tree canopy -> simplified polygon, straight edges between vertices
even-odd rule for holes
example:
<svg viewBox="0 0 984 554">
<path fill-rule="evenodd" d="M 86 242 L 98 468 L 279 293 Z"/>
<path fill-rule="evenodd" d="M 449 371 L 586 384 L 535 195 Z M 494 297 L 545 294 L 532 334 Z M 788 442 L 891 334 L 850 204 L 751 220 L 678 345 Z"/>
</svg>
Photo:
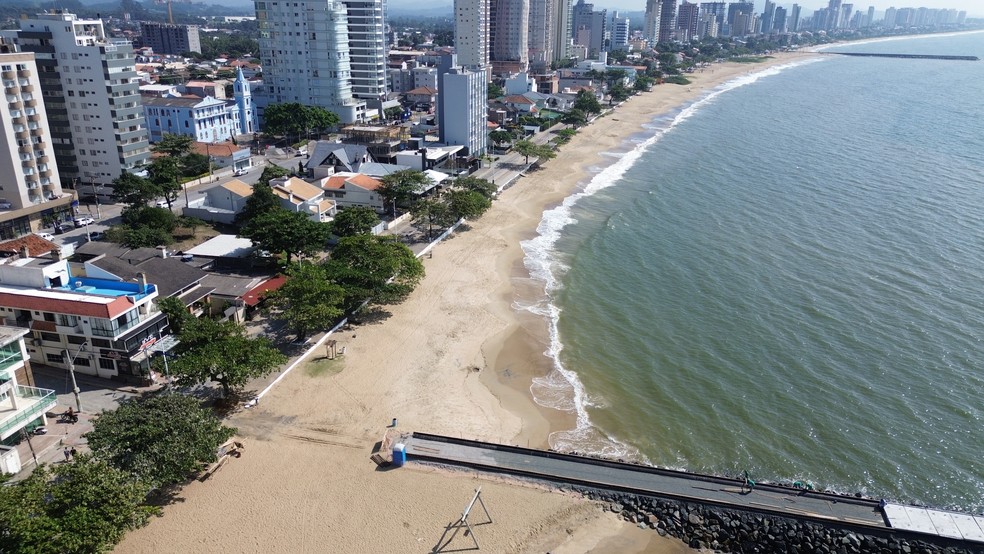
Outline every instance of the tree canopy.
<svg viewBox="0 0 984 554">
<path fill-rule="evenodd" d="M 368 207 L 358 206 L 350 207 L 338 212 L 331 223 L 331 227 L 332 233 L 340 237 L 351 236 L 361 234 L 369 234 L 375 226 L 379 224 L 380 218 L 374 209 Z"/>
<path fill-rule="evenodd" d="M 288 360 L 264 337 L 250 338 L 242 326 L 230 321 L 218 321 L 207 318 L 191 320 L 184 328 L 180 336 L 180 342 L 176 348 L 177 357 L 170 363 L 170 370 L 179 383 L 198 384 L 214 381 L 221 383 L 225 397 L 234 389 L 240 388 L 253 379 L 267 375 Z"/>
<path fill-rule="evenodd" d="M 320 133 L 338 125 L 340 120 L 336 114 L 318 106 L 307 106 L 296 102 L 292 103 L 272 104 L 264 109 L 264 131 L 269 134 L 289 137 L 294 136 L 299 140 L 301 136 L 306 136 L 312 133 Z"/>
<path fill-rule="evenodd" d="M 328 278 L 345 289 L 347 309 L 355 308 L 365 300 L 370 299 L 377 304 L 389 304 L 401 301 L 408 295 L 424 276 L 423 265 L 406 246 L 391 236 L 358 235 L 342 238 L 332 252 L 331 257 L 325 264 Z"/>
<path fill-rule="evenodd" d="M 126 531 L 146 525 L 150 515 L 157 514 L 159 510 L 144 503 L 151 486 L 101 460 L 80 453 L 72 463 L 60 464 L 52 469 L 42 464 L 26 479 L 11 486 L 0 486 L 0 551 L 24 553 L 93 553 L 106 551 L 120 541 Z"/>
<path fill-rule="evenodd" d="M 328 329 L 344 315 L 343 305 L 345 298 L 345 290 L 339 285 L 329 281 L 324 266 L 303 261 L 291 266 L 288 272 L 288 278 L 281 288 L 266 294 L 267 311 L 272 318 L 285 322 L 295 333 L 299 341 L 305 339 L 311 331 Z"/>
<path fill-rule="evenodd" d="M 124 401 L 114 411 L 103 411 L 93 420 L 93 430 L 85 435 L 91 450 L 96 457 L 156 488 L 182 483 L 206 464 L 216 461 L 217 447 L 234 434 L 235 430 L 225 426 L 209 411 L 202 408 L 196 398 L 179 394 L 164 393 Z"/>
<path fill-rule="evenodd" d="M 114 201 L 130 206 L 143 206 L 158 196 L 158 190 L 155 184 L 147 179 L 126 171 L 123 171 L 119 176 L 112 181 L 113 192 L 112 197 Z"/>
<path fill-rule="evenodd" d="M 429 177 L 421 171 L 412 169 L 407 169 L 394 172 L 383 176 L 381 180 L 382 184 L 377 191 L 387 205 L 392 206 L 394 217 L 397 205 L 405 207 L 410 206 L 418 195 L 426 189 L 431 183 Z"/>
<path fill-rule="evenodd" d="M 241 226 L 248 222 L 267 214 L 282 209 L 279 198 L 274 194 L 272 189 L 261 176 L 261 180 L 254 185 L 252 194 L 248 197 L 242 209 L 236 214 L 235 223 Z M 267 170 L 277 166 L 270 165 L 264 171 L 264 175 L 266 175 Z"/>
<path fill-rule="evenodd" d="M 245 222 L 240 232 L 241 236 L 248 238 L 259 248 L 275 253 L 286 253 L 288 264 L 294 256 L 312 256 L 324 250 L 331 233 L 331 226 L 325 223 L 315 221 L 305 212 L 295 212 L 279 208 L 256 216 Z"/>
<path fill-rule="evenodd" d="M 584 113 L 589 114 L 597 114 L 601 113 L 602 109 L 601 105 L 594 93 L 588 90 L 581 90 L 577 94 L 573 108 L 580 110 Z"/>
</svg>

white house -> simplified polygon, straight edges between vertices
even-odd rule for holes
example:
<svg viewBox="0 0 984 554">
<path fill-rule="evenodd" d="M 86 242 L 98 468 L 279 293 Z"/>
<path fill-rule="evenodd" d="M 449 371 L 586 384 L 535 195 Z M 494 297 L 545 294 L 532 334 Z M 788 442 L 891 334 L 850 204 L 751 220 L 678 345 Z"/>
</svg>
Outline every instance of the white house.
<svg viewBox="0 0 984 554">
<path fill-rule="evenodd" d="M 290 211 L 306 213 L 315 221 L 326 222 L 331 221 L 336 213 L 336 203 L 333 199 L 325 198 L 325 191 L 318 187 L 296 177 L 284 178 L 270 180 L 270 185 L 274 194 L 279 198 L 282 206 Z"/>
<path fill-rule="evenodd" d="M 357 206 L 370 207 L 381 213 L 387 211 L 383 200 L 378 191 L 382 184 L 380 180 L 362 174 L 347 172 L 339 172 L 334 175 L 322 180 L 322 187 L 326 198 L 334 200 L 340 209 Z"/>
<path fill-rule="evenodd" d="M 199 98 L 195 97 L 144 98 L 143 107 L 151 142 L 160 141 L 165 133 L 193 136 L 197 142 L 217 143 L 231 140 L 239 128 L 239 112 L 235 104 L 211 97 Z"/>
</svg>

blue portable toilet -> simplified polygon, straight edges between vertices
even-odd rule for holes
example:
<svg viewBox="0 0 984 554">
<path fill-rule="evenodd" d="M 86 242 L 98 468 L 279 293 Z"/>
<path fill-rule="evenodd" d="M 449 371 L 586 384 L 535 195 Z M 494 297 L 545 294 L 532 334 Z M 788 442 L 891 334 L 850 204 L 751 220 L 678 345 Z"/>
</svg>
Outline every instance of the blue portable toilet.
<svg viewBox="0 0 984 554">
<path fill-rule="evenodd" d="M 406 462 L 406 449 L 404 443 L 398 443 L 394 445 L 392 453 L 392 465 L 395 467 L 402 467 Z"/>
</svg>

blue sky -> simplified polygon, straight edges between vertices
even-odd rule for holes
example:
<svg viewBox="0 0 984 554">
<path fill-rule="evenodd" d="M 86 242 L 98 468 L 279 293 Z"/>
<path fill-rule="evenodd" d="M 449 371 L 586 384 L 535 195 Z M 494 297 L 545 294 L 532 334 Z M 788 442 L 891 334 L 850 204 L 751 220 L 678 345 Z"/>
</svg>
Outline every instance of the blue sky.
<svg viewBox="0 0 984 554">
<path fill-rule="evenodd" d="M 874 5 L 877 12 L 881 12 L 890 7 L 923 7 L 941 9 L 954 9 L 967 11 L 969 16 L 984 17 L 984 3 L 980 0 L 853 0 L 854 8 L 866 10 L 869 5 Z M 645 11 L 646 0 L 593 0 L 596 7 L 633 11 Z M 450 6 L 454 0 L 388 0 L 388 5 L 401 7 L 446 5 Z M 807 11 L 827 6 L 826 0 L 803 0 L 798 2 Z M 779 6 L 789 7 L 795 2 L 780 0 L 776 2 Z M 758 11 L 764 6 L 764 0 L 754 0 Z M 698 3 L 703 0 L 690 0 Z"/>
</svg>

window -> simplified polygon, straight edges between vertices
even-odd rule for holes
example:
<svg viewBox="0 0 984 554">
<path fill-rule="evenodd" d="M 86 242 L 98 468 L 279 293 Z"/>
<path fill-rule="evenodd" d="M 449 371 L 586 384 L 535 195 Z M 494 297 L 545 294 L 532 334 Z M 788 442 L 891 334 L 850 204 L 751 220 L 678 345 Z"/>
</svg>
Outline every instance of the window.
<svg viewBox="0 0 984 554">
<path fill-rule="evenodd" d="M 46 358 L 47 362 L 52 363 L 57 363 L 59 364 L 64 363 L 64 359 L 61 353 L 56 354 L 52 353 L 47 353 Z"/>
<path fill-rule="evenodd" d="M 75 358 L 73 363 L 77 366 L 89 367 L 91 366 L 91 362 L 87 357 L 83 356 L 79 356 Z"/>
<path fill-rule="evenodd" d="M 105 358 L 99 358 L 99 365 L 100 369 L 109 370 L 116 370 L 114 360 Z"/>
<path fill-rule="evenodd" d="M 63 326 L 75 326 L 78 321 L 78 317 L 74 315 L 62 314 L 57 314 L 57 324 Z"/>
<path fill-rule="evenodd" d="M 103 339 L 94 338 L 90 340 L 94 347 L 109 348 L 111 345 L 110 341 Z"/>
<path fill-rule="evenodd" d="M 82 336 L 67 335 L 67 339 L 68 343 L 73 344 L 80 345 L 86 342 L 86 338 Z"/>
<path fill-rule="evenodd" d="M 45 312 L 43 316 L 44 321 L 53 322 L 56 320 L 55 315 L 56 314 Z"/>
</svg>

